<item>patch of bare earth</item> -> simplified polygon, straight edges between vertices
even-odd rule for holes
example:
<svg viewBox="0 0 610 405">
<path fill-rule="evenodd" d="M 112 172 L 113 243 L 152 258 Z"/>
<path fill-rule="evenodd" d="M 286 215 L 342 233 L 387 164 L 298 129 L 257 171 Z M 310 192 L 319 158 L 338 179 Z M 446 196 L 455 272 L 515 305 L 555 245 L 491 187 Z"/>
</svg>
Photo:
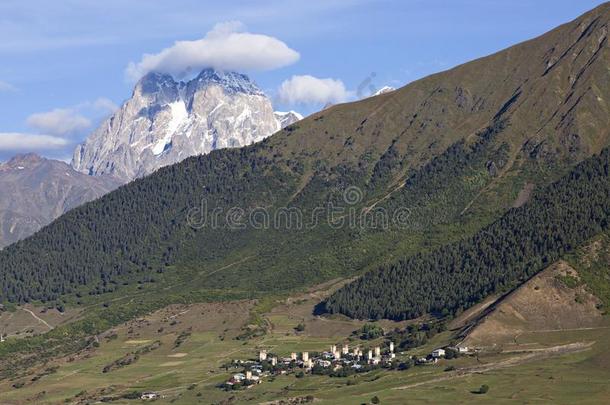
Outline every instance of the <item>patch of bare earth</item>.
<svg viewBox="0 0 610 405">
<path fill-rule="evenodd" d="M 169 355 L 166 357 L 173 358 L 182 358 L 188 356 L 188 353 L 175 353 L 170 355 Z"/>
<path fill-rule="evenodd" d="M 535 186 L 535 184 L 531 183 L 527 183 L 524 187 L 520 192 L 517 198 L 513 204 L 513 208 L 518 208 L 522 206 L 527 203 L 530 199 L 534 190 Z"/>
<path fill-rule="evenodd" d="M 449 323 L 448 327 L 453 330 L 462 328 L 474 321 L 477 317 L 481 316 L 484 312 L 486 310 L 495 303 L 501 297 L 495 294 L 490 296 L 480 303 L 469 308 L 462 313 Z"/>
<path fill-rule="evenodd" d="M 463 344 L 473 347 L 486 347 L 498 345 L 517 343 L 519 335 L 528 332 L 557 331 L 598 327 L 602 324 L 603 317 L 598 308 L 599 300 L 588 292 L 584 284 L 569 287 L 563 279 L 579 281 L 578 273 L 564 261 L 559 261 L 534 277 L 514 291 L 501 299 L 491 307 L 486 315 L 477 320 L 465 339 Z"/>
</svg>

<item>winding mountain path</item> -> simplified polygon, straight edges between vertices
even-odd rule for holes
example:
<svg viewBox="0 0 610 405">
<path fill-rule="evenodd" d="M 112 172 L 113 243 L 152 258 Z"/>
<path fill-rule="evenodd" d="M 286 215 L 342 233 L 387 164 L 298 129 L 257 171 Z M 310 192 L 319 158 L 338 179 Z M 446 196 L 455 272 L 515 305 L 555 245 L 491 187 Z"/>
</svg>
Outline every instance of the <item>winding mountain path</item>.
<svg viewBox="0 0 610 405">
<path fill-rule="evenodd" d="M 26 308 L 20 308 L 23 310 L 27 312 L 32 315 L 35 319 L 41 323 L 42 323 L 51 330 L 53 329 L 53 326 L 52 326 L 47 322 L 43 319 L 39 317 L 32 311 Z"/>
</svg>

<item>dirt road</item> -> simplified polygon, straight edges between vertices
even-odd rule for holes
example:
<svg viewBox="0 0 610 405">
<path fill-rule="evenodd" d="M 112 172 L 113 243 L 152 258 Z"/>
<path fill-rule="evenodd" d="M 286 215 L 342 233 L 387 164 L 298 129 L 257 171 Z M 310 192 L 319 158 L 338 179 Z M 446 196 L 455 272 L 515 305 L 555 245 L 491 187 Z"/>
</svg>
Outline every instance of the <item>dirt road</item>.
<svg viewBox="0 0 610 405">
<path fill-rule="evenodd" d="M 403 386 L 392 388 L 395 390 L 404 390 L 428 384 L 441 382 L 463 377 L 477 373 L 482 373 L 505 368 L 511 367 L 531 361 L 538 360 L 554 356 L 577 352 L 589 349 L 595 342 L 579 342 L 558 346 L 533 350 L 517 356 L 498 362 L 460 369 L 455 371 L 446 373 L 446 375 L 428 380 Z"/>
</svg>

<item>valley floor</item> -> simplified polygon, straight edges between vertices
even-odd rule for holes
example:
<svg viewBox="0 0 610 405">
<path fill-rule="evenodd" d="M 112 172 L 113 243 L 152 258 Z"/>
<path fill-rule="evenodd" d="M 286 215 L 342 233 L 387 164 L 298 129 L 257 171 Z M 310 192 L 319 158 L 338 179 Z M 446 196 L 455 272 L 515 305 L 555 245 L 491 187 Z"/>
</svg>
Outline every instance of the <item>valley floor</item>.
<svg viewBox="0 0 610 405">
<path fill-rule="evenodd" d="M 453 360 L 442 360 L 434 365 L 412 367 L 405 371 L 378 370 L 344 378 L 308 375 L 298 379 L 294 374 L 264 379 L 263 383 L 246 390 L 227 392 L 215 387 L 240 369 L 223 369 L 223 365 L 234 359 L 253 359 L 262 348 L 283 356 L 293 352 L 326 350 L 329 345 L 348 341 L 352 332 L 362 326 L 362 322 L 339 317 L 322 318 L 311 315 L 314 304 L 336 286 L 328 285 L 317 290 L 266 305 L 252 301 L 171 306 L 106 332 L 90 348 L 72 356 L 55 360 L 23 374 L 20 378 L 0 382 L 0 403 L 15 405 L 30 403 L 43 404 L 70 403 L 75 404 L 99 401 L 103 397 L 134 391 L 154 391 L 163 396 L 154 403 L 195 404 L 232 403 L 272 403 L 281 399 L 293 399 L 293 404 L 310 397 L 320 404 L 368 404 L 376 395 L 382 404 L 427 403 L 475 403 L 479 402 L 508 403 L 604 403 L 610 401 L 610 319 L 595 327 L 570 330 L 525 332 L 515 342 L 492 348 L 475 356 L 468 356 Z M 448 331 L 435 336 L 426 345 L 408 353 L 420 355 L 447 344 L 453 333 Z M 140 353 L 135 361 L 103 372 L 104 368 L 138 349 Z M 254 337 L 245 340 L 235 339 L 249 327 Z M 385 321 L 380 323 L 386 330 L 406 324 Z M 474 393 L 483 383 L 491 388 L 485 395 Z M 268 333 L 256 337 L 256 324 L 264 326 Z M 352 336 L 350 344 L 364 346 L 370 344 Z M 141 401 L 124 399 L 111 402 L 118 404 L 137 403 Z M 294 331 L 298 324 L 304 324 L 304 332 Z M 444 371 L 451 365 L 453 371 Z"/>
</svg>

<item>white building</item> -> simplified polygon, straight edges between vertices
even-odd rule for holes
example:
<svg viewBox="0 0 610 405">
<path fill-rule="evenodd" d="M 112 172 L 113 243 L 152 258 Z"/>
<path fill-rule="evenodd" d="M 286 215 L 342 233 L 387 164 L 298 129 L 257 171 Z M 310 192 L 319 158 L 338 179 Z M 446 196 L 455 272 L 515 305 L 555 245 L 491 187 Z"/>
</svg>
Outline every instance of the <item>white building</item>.
<svg viewBox="0 0 610 405">
<path fill-rule="evenodd" d="M 290 356 L 290 358 L 292 361 L 296 361 L 297 359 L 297 354 L 296 352 L 292 352 Z"/>
<path fill-rule="evenodd" d="M 327 360 L 322 360 L 320 359 L 316 362 L 321 366 L 327 368 L 331 366 L 332 364 L 331 362 Z"/>
<path fill-rule="evenodd" d="M 446 356 L 444 355 L 446 354 L 444 349 L 437 349 L 432 352 L 432 357 L 434 358 L 438 358 Z"/>
<path fill-rule="evenodd" d="M 141 400 L 155 400 L 159 398 L 159 394 L 154 392 L 143 392 L 141 396 Z"/>
<path fill-rule="evenodd" d="M 342 353 L 343 355 L 347 355 L 349 352 L 349 347 L 346 343 L 345 345 L 343 345 L 342 349 Z"/>
<path fill-rule="evenodd" d="M 259 360 L 261 361 L 265 361 L 267 358 L 267 354 L 266 350 L 261 350 L 259 353 Z"/>
<path fill-rule="evenodd" d="M 309 353 L 307 352 L 302 352 L 302 358 L 303 362 L 307 362 L 309 359 Z"/>
</svg>

